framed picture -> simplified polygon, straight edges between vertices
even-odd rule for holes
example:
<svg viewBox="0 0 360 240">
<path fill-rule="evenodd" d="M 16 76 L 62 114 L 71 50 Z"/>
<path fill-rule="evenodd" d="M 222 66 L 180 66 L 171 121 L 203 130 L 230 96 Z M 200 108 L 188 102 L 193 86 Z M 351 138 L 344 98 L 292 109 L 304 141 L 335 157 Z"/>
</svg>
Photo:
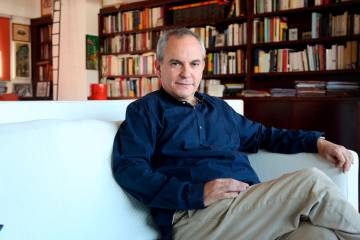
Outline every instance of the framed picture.
<svg viewBox="0 0 360 240">
<path fill-rule="evenodd" d="M 98 68 L 98 62 L 99 44 L 99 37 L 97 36 L 90 35 L 86 35 L 86 69 L 97 70 Z"/>
<path fill-rule="evenodd" d="M 13 93 L 14 93 L 20 97 L 32 97 L 33 95 L 32 89 L 32 85 L 29 83 L 14 83 L 13 86 Z"/>
<path fill-rule="evenodd" d="M 30 40 L 30 27 L 29 25 L 25 25 L 21 24 L 13 23 L 12 28 L 13 35 L 13 39 L 14 41 L 18 41 L 29 42 Z"/>
<path fill-rule="evenodd" d="M 15 77 L 18 78 L 30 78 L 30 44 L 28 43 L 15 42 Z"/>
<path fill-rule="evenodd" d="M 53 6 L 52 0 L 41 0 L 41 16 L 43 16 L 52 15 L 52 4 Z"/>
<path fill-rule="evenodd" d="M 50 89 L 51 83 L 48 81 L 43 81 L 41 82 L 37 82 L 36 85 L 36 97 L 49 97 L 50 95 Z"/>
</svg>

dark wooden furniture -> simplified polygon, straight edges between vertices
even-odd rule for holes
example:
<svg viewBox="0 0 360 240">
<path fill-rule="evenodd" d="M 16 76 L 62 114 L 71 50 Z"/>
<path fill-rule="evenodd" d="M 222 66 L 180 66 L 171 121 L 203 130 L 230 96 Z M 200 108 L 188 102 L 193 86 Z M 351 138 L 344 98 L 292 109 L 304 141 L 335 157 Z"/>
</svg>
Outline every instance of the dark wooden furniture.
<svg viewBox="0 0 360 240">
<path fill-rule="evenodd" d="M 359 48 L 360 34 L 355 34 L 348 30 L 346 34 L 341 36 L 334 36 L 323 34 L 316 38 L 302 39 L 302 33 L 311 31 L 312 13 L 320 13 L 324 16 L 348 14 L 352 15 L 360 13 L 360 1 L 356 0 L 344 1 L 317 6 L 313 6 L 315 1 L 305 1 L 309 5 L 300 8 L 259 13 L 254 12 L 256 0 L 240 0 L 241 6 L 245 8 L 240 16 L 227 18 L 233 0 L 224 9 L 224 18 L 211 17 L 204 19 L 193 20 L 180 23 L 173 23 L 171 7 L 192 3 L 197 3 L 202 1 L 158 0 L 151 0 L 122 5 L 118 8 L 112 7 L 101 9 L 99 16 L 99 27 L 100 45 L 102 49 L 100 56 L 109 55 L 133 54 L 138 55 L 155 51 L 154 46 L 148 50 L 134 51 L 126 50 L 119 52 L 104 52 L 104 42 L 108 39 L 118 35 L 125 36 L 147 32 L 157 32 L 178 27 L 195 27 L 214 26 L 220 32 L 224 31 L 232 23 L 247 23 L 246 43 L 234 46 L 216 47 L 207 47 L 207 53 L 220 52 L 226 52 L 244 50 L 243 60 L 246 60 L 245 72 L 234 74 L 209 74 L 205 72 L 204 79 L 220 79 L 222 83 L 245 83 L 245 89 L 294 88 L 296 80 L 341 81 L 360 81 L 360 52 Z M 242 97 L 245 102 L 245 116 L 269 126 L 284 128 L 315 130 L 325 131 L 327 139 L 352 149 L 360 153 L 360 103 L 358 94 L 351 97 L 338 97 L 334 96 L 314 97 L 268 97 L 260 98 Z M 255 65 L 255 55 L 258 50 L 268 51 L 282 49 L 305 50 L 308 46 L 321 45 L 327 49 L 336 44 L 345 45 L 349 41 L 357 41 L 358 50 L 355 65 L 350 69 L 280 72 L 271 72 L 259 73 L 254 71 Z M 129 31 L 116 31 L 109 33 L 103 33 L 104 18 L 128 11 L 136 11 L 154 7 L 162 7 L 164 11 L 164 25 L 152 28 L 136 29 Z M 254 22 L 276 17 L 286 18 L 288 28 L 298 28 L 298 40 L 287 40 L 253 43 Z M 110 78 L 119 77 L 134 77 L 128 75 L 116 76 L 103 76 L 101 69 L 101 58 L 99 64 L 99 78 L 106 77 Z M 329 27 L 329 22 L 323 21 L 321 29 Z M 225 96 L 225 98 L 238 98 L 233 96 Z M 134 76 L 140 78 L 144 74 Z"/>
<path fill-rule="evenodd" d="M 360 127 L 359 123 L 360 119 L 360 102 L 358 98 L 342 98 L 316 97 L 299 97 L 295 98 L 289 97 L 281 97 L 277 98 L 271 97 L 258 98 L 254 97 L 249 97 L 244 99 L 244 115 L 251 119 L 262 123 L 267 126 L 272 126 L 280 128 L 300 129 L 311 130 L 316 130 L 325 132 L 327 139 L 345 146 L 360 153 Z"/>
<path fill-rule="evenodd" d="M 45 17 L 31 19 L 31 38 L 32 72 L 33 94 L 32 100 L 52 100 L 52 33 L 52 19 L 50 15 Z"/>
<path fill-rule="evenodd" d="M 348 148 L 360 153 L 360 103 L 359 98 L 341 98 L 319 97 L 301 97 L 303 98 L 283 97 L 278 98 L 272 97 L 268 97 L 260 98 L 256 97 L 250 98 L 244 98 L 244 115 L 251 119 L 262 123 L 267 126 L 272 126 L 280 128 L 300 129 L 324 131 L 327 140 L 343 145 Z"/>
</svg>

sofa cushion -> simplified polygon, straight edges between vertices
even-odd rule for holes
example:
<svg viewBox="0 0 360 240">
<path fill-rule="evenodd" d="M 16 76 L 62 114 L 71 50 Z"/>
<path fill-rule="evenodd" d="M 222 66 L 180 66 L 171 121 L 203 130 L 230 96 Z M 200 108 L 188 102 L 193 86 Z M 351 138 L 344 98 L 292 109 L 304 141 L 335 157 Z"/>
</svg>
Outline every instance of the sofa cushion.
<svg viewBox="0 0 360 240">
<path fill-rule="evenodd" d="M 111 157 L 113 140 L 118 127 L 116 123 L 93 120 L 68 121 L 64 120 L 39 120 L 27 122 L 8 124 L 0 124 L 0 200 L 0 224 L 4 225 L 0 235 L 1 239 L 53 239 L 97 239 L 153 239 L 157 238 L 157 232 L 153 227 L 147 209 L 129 196 L 117 185 L 112 176 L 111 169 Z"/>
</svg>

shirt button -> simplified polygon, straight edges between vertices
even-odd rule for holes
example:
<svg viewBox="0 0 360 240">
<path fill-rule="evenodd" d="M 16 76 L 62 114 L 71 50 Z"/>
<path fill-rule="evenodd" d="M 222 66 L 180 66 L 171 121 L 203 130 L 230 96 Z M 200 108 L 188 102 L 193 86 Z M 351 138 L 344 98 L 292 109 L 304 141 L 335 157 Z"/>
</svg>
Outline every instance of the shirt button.
<svg viewBox="0 0 360 240">
<path fill-rule="evenodd" d="M 202 129 L 202 126 L 199 126 L 200 129 Z"/>
</svg>

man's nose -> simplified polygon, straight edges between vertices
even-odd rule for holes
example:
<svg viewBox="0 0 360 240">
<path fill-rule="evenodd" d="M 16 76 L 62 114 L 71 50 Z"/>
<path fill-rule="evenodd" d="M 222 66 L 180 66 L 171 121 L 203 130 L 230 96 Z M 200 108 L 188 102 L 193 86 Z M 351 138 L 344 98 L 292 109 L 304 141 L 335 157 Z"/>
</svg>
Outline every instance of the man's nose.
<svg viewBox="0 0 360 240">
<path fill-rule="evenodd" d="M 191 66 L 187 64 L 184 64 L 182 68 L 181 75 L 181 76 L 185 78 L 190 76 L 191 74 Z"/>
</svg>

